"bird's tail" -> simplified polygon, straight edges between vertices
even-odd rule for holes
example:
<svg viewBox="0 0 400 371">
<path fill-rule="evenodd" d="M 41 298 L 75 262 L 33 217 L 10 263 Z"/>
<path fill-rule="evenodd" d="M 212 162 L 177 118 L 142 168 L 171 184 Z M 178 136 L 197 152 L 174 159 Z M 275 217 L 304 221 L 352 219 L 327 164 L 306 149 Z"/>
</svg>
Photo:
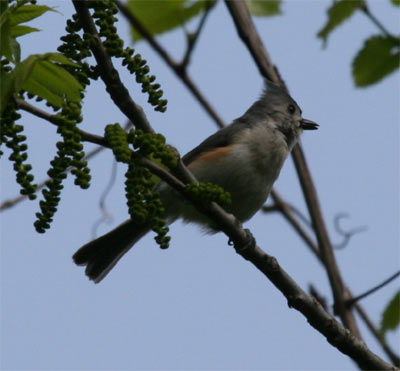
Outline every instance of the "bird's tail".
<svg viewBox="0 0 400 371">
<path fill-rule="evenodd" d="M 139 227 L 129 220 L 128 220 L 117 227 L 108 233 L 86 244 L 76 251 L 72 258 L 77 265 L 87 266 L 85 272 L 88 277 L 96 283 L 100 282 L 109 272 L 126 252 L 142 237 L 150 230 L 148 228 L 143 226 Z"/>
</svg>

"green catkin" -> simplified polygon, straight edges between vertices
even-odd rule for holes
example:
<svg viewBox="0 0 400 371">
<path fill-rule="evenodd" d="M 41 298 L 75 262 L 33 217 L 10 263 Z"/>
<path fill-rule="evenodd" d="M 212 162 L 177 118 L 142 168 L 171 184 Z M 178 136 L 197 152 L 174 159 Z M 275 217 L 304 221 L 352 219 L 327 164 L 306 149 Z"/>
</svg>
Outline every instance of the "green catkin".
<svg viewBox="0 0 400 371">
<path fill-rule="evenodd" d="M 89 8 L 93 9 L 92 17 L 95 19 L 95 23 L 99 28 L 99 34 L 103 41 L 103 44 L 110 56 L 118 58 L 122 58 L 122 65 L 127 67 L 131 74 L 135 74 L 136 82 L 140 84 L 142 88 L 142 92 L 148 94 L 148 103 L 154 106 L 155 111 L 166 112 L 167 100 L 161 99 L 163 92 L 160 88 L 160 84 L 154 83 L 156 77 L 153 75 L 149 75 L 150 68 L 140 54 L 134 54 L 134 49 L 128 47 L 124 48 L 124 43 L 117 33 L 117 28 L 113 25 L 119 20 L 114 15 L 118 13 L 118 9 L 112 1 L 106 0 L 100 1 L 92 1 L 88 3 Z M 90 35 L 83 36 L 90 40 Z"/>
<path fill-rule="evenodd" d="M 63 188 L 62 182 L 67 177 L 66 170 L 72 166 L 71 173 L 75 177 L 74 184 L 83 189 L 89 188 L 91 177 L 87 162 L 82 160 L 85 156 L 81 140 L 81 136 L 77 127 L 82 120 L 80 103 L 66 101 L 63 106 L 60 112 L 55 115 L 57 126 L 58 124 L 57 133 L 61 135 L 62 140 L 56 143 L 57 153 L 53 160 L 50 163 L 51 166 L 47 173 L 51 179 L 46 184 L 46 186 L 42 193 L 44 199 L 39 204 L 40 208 L 40 212 L 36 213 L 37 220 L 35 221 L 34 226 L 39 233 L 44 233 L 49 228 L 59 203 L 61 191 Z M 92 55 L 87 44 L 78 34 L 82 27 L 76 15 L 71 19 L 67 20 L 66 30 L 67 34 L 61 38 L 62 43 L 57 50 L 78 64 L 75 66 L 64 65 L 65 69 L 79 81 L 82 86 L 81 98 L 84 98 L 83 90 L 90 84 L 90 79 L 98 79 L 98 74 L 94 68 L 82 60 Z"/>
<path fill-rule="evenodd" d="M 190 196 L 198 200 L 208 202 L 215 202 L 223 206 L 231 204 L 231 197 L 230 193 L 226 191 L 221 187 L 212 183 L 206 182 L 204 183 L 193 183 L 186 185 L 186 189 Z"/>
<path fill-rule="evenodd" d="M 160 198 L 153 189 L 158 180 L 137 161 L 132 161 L 130 145 L 141 155 L 158 160 L 165 166 L 171 168 L 176 165 L 175 155 L 166 147 L 164 137 L 158 134 L 144 134 L 139 131 L 127 133 L 120 128 L 114 127 L 114 132 L 108 128 L 110 132 L 106 138 L 113 150 L 117 160 L 129 164 L 127 180 L 132 176 L 133 181 L 129 181 L 129 188 L 142 187 L 137 200 L 131 197 L 131 191 L 127 191 L 127 196 L 132 200 L 128 203 L 136 206 L 130 210 L 139 209 L 137 219 L 144 215 L 149 226 L 157 233 L 156 239 L 162 248 L 168 247 L 169 237 L 166 236 L 168 229 L 160 216 L 163 212 Z M 57 209 L 64 180 L 69 168 L 75 179 L 75 184 L 86 190 L 90 184 L 90 171 L 83 159 L 85 155 L 77 126 L 82 120 L 80 103 L 65 101 L 61 109 L 46 102 L 46 105 L 59 112 L 55 115 L 58 127 L 57 131 L 63 139 L 56 144 L 57 152 L 48 171 L 50 178 L 42 192 L 43 200 L 39 202 L 40 212 L 36 213 L 37 219 L 34 224 L 37 231 L 43 233 L 49 228 Z M 115 15 L 118 11 L 114 3 L 108 0 L 88 1 L 88 6 L 93 12 L 93 16 L 104 45 L 110 56 L 122 58 L 122 63 L 136 77 L 136 81 L 141 84 L 142 92 L 147 93 L 149 103 L 153 105 L 157 111 L 165 111 L 167 102 L 161 98 L 163 94 L 159 84 L 155 83 L 155 75 L 149 75 L 150 69 L 145 60 L 131 48 L 124 48 L 123 42 L 117 34 L 115 24 L 118 20 Z M 74 14 L 67 22 L 66 27 L 67 34 L 61 38 L 62 43 L 57 50 L 75 62 L 76 66 L 66 65 L 62 66 L 82 84 L 81 98 L 84 99 L 84 91 L 92 79 L 97 80 L 100 74 L 98 67 L 91 65 L 84 60 L 91 56 L 90 46 L 94 41 L 90 35 L 83 33 L 78 15 Z M 17 182 L 22 186 L 21 193 L 34 200 L 36 185 L 32 184 L 33 176 L 29 172 L 32 166 L 25 163 L 27 157 L 25 139 L 20 133 L 24 128 L 11 122 L 19 118 L 14 108 L 5 110 L 11 115 L 2 117 L 0 145 L 4 143 L 7 147 L 11 148 L 13 152 L 10 158 L 14 163 L 14 168 L 17 174 Z M 1 70 L 8 73 L 13 70 L 4 59 L 1 63 Z M 27 97 L 42 101 L 40 97 L 27 92 Z M 22 91 L 18 94 L 23 98 L 26 92 Z"/>
<path fill-rule="evenodd" d="M 37 187 L 37 185 L 33 183 L 34 177 L 30 172 L 32 170 L 32 166 L 27 161 L 28 155 L 27 151 L 28 147 L 26 143 L 26 136 L 22 134 L 23 130 L 23 126 L 15 123 L 21 116 L 16 110 L 16 106 L 13 100 L 10 100 L 5 108 L 0 121 L 0 148 L 3 144 L 12 151 L 9 160 L 13 162 L 13 168 L 16 174 L 16 181 L 21 187 L 20 191 L 21 195 L 25 195 L 32 200 L 36 198 L 35 192 Z M 0 157 L 4 153 L 0 150 Z"/>
<path fill-rule="evenodd" d="M 118 162 L 128 163 L 128 169 L 125 175 L 125 187 L 128 209 L 131 219 L 136 223 L 140 225 L 147 225 L 156 233 L 155 240 L 163 250 L 169 246 L 170 237 L 167 234 L 169 230 L 163 217 L 164 209 L 158 192 L 154 189 L 159 180 L 146 168 L 135 154 L 136 153 L 148 158 L 159 160 L 165 166 L 169 168 L 175 167 L 177 162 L 175 155 L 165 144 L 165 139 L 162 135 L 146 133 L 140 130 L 130 130 L 128 134 L 123 130 L 119 124 L 110 124 L 105 129 L 105 137 L 115 156 Z M 132 146 L 133 150 L 129 148 Z"/>
</svg>

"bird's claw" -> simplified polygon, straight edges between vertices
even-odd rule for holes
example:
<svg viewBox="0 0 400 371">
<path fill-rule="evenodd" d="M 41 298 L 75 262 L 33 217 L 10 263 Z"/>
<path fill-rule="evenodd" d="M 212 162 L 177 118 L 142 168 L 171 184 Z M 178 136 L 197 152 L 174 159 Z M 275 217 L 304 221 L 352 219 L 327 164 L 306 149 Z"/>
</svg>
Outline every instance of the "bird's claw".
<svg viewBox="0 0 400 371">
<path fill-rule="evenodd" d="M 229 237 L 228 244 L 230 246 L 234 246 L 235 249 L 237 253 L 242 254 L 253 249 L 256 245 L 256 241 L 254 237 L 249 229 L 243 229 L 246 233 L 246 239 L 247 239 L 246 243 L 242 244 L 235 244 L 235 242 L 230 238 Z"/>
</svg>

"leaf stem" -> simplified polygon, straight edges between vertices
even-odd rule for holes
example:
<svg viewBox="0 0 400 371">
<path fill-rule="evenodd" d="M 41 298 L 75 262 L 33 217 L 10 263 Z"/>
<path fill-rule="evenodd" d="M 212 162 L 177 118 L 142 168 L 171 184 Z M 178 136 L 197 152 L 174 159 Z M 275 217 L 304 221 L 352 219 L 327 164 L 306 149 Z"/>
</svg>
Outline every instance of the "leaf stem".
<svg viewBox="0 0 400 371">
<path fill-rule="evenodd" d="M 383 25 L 375 16 L 370 10 L 368 6 L 366 1 L 364 1 L 364 2 L 360 9 L 377 27 L 382 33 L 389 37 L 394 37 Z"/>
</svg>

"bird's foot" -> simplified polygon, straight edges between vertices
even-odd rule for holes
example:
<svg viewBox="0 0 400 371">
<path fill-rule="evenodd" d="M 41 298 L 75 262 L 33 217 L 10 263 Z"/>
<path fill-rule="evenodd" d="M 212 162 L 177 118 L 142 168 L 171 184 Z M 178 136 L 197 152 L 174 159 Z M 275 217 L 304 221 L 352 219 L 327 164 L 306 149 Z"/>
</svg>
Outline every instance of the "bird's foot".
<svg viewBox="0 0 400 371">
<path fill-rule="evenodd" d="M 245 255 L 245 254 L 253 249 L 256 245 L 256 241 L 253 235 L 249 229 L 243 229 L 246 233 L 246 242 L 244 243 L 236 243 L 231 239 L 228 240 L 228 245 L 233 246 L 234 246 L 236 252 L 241 255 Z"/>
</svg>

